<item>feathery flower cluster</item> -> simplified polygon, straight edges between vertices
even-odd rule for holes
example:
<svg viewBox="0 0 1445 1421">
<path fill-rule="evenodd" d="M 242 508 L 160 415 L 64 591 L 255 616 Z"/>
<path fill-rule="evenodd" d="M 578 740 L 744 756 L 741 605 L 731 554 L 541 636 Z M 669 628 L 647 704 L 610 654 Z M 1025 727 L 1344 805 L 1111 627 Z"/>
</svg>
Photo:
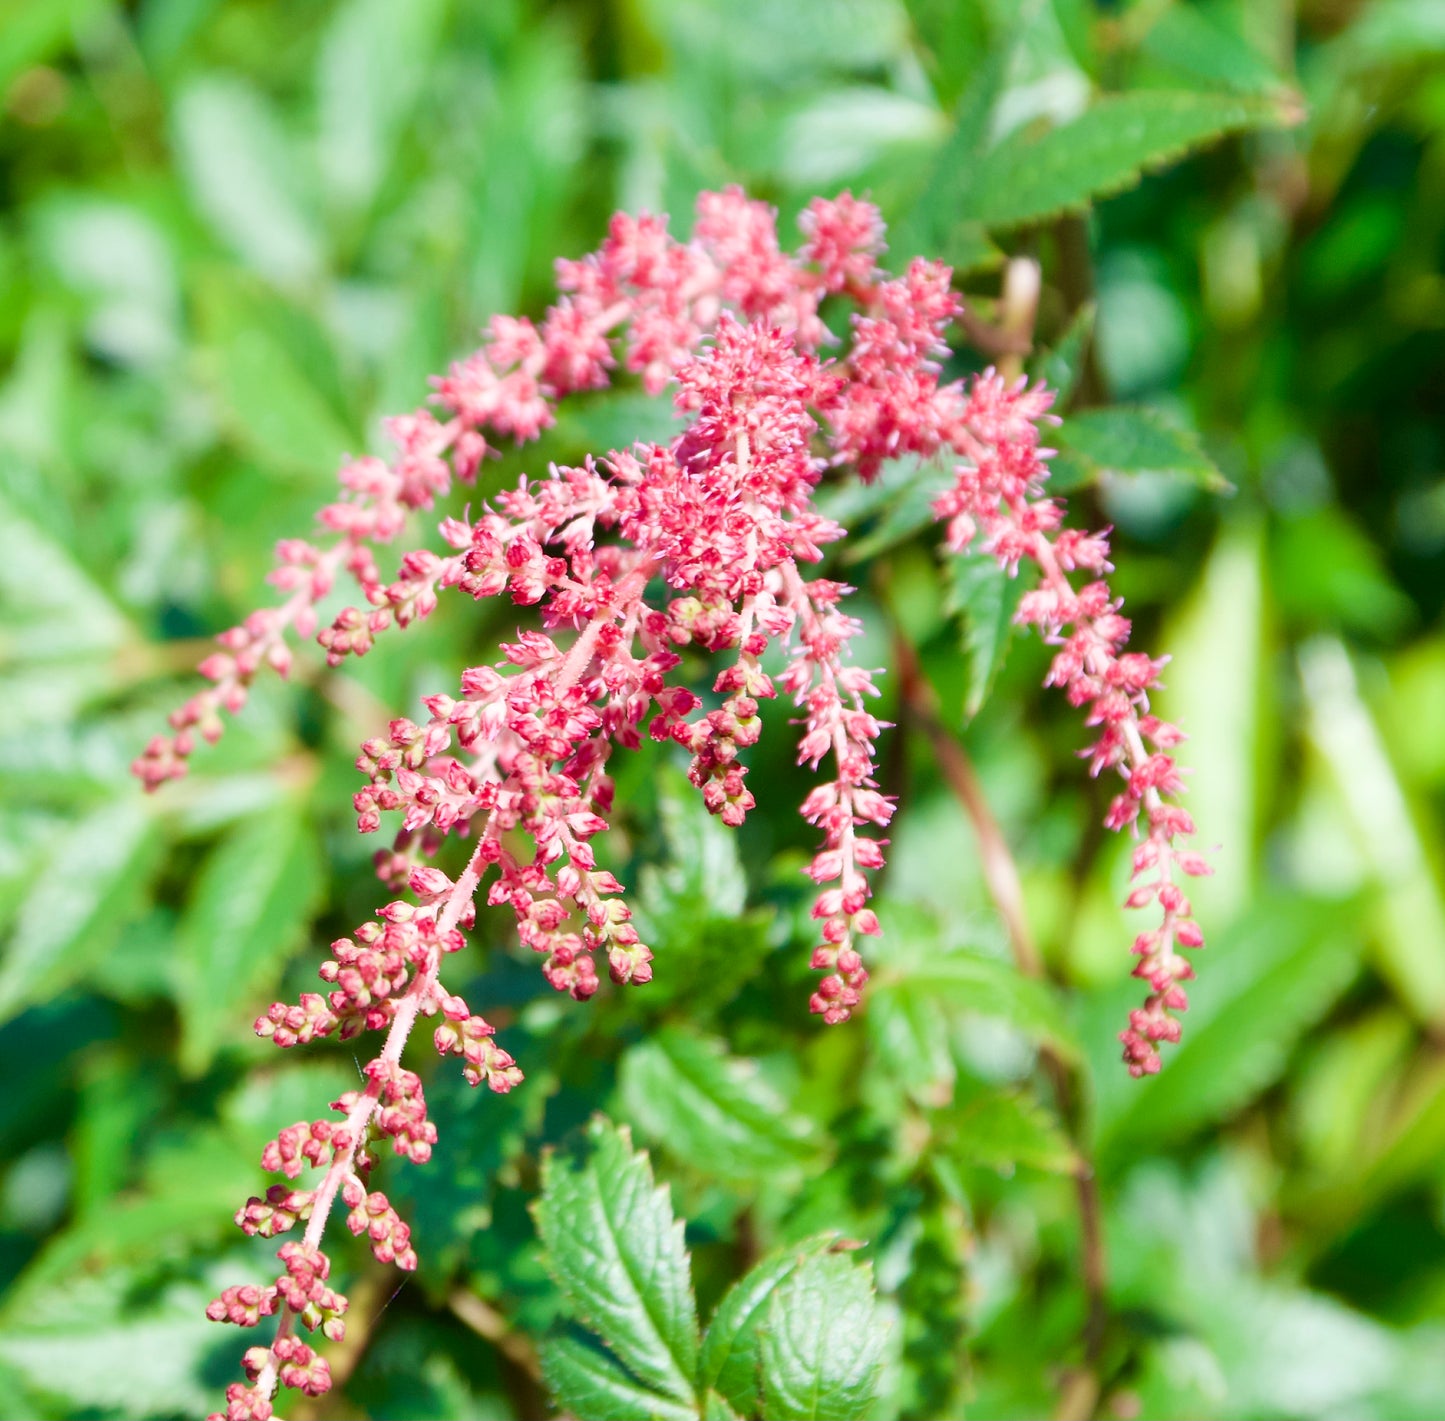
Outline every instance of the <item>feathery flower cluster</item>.
<svg viewBox="0 0 1445 1421">
<path fill-rule="evenodd" d="M 1158 1069 L 1157 1041 L 1175 1037 L 1188 967 L 1175 950 L 1200 941 L 1172 872 L 1204 867 L 1175 845 L 1189 819 L 1166 801 L 1180 786 L 1166 749 L 1179 735 L 1146 713 L 1159 663 L 1121 652 L 1128 628 L 1102 579 L 1075 593 L 1067 571 L 1107 572 L 1105 540 L 1060 530 L 1060 505 L 1041 496 L 1047 455 L 1037 444 L 1050 396 L 987 374 L 967 384 L 942 378 L 947 331 L 961 310 L 947 266 L 917 259 L 897 278 L 878 270 L 883 230 L 876 208 L 847 194 L 809 205 L 797 254 L 780 250 L 773 211 L 732 189 L 701 196 L 692 240 L 675 241 L 659 218 L 616 216 L 598 253 L 557 267 L 562 296 L 541 321 L 495 317 L 483 347 L 438 378 L 430 406 L 387 422 L 395 457 L 354 459 L 341 469 L 342 496 L 320 514 L 330 543 L 283 542 L 272 578 L 287 599 L 228 632 L 200 670 L 212 684 L 182 706 L 133 767 L 149 789 L 184 773 L 198 736 L 214 741 L 264 666 L 287 673 L 287 632 L 316 636 L 332 665 L 367 652 L 378 635 L 432 614 L 443 590 L 537 608 L 535 624 L 461 677 L 456 693 L 427 696 L 425 721 L 398 719 L 361 747 L 355 809 L 363 833 L 398 815 L 393 845 L 377 854 L 378 875 L 398 897 L 332 951 L 319 973 L 328 990 L 273 1005 L 255 1027 L 279 1046 L 385 1032 L 362 1086 L 332 1104 L 341 1118 L 293 1124 L 266 1147 L 262 1167 L 305 1185 L 275 1184 L 236 1214 L 245 1232 L 271 1238 L 305 1222 L 303 1242 L 283 1245 L 275 1284 L 227 1289 L 208 1315 L 247 1327 L 280 1313 L 273 1345 L 245 1354 L 250 1385 L 230 1388 L 226 1417 L 266 1421 L 280 1384 L 319 1394 L 330 1377 L 295 1328 L 342 1334 L 346 1299 L 331 1289 L 322 1236 L 338 1196 L 379 1260 L 415 1268 L 408 1227 L 370 1180 L 380 1141 L 419 1164 L 437 1143 L 419 1077 L 399 1062 L 418 1017 L 434 1018 L 437 1051 L 461 1056 L 468 1081 L 506 1092 L 522 1078 L 486 1021 L 440 984 L 443 958 L 462 946 L 484 878 L 488 905 L 508 907 L 550 985 L 582 1001 L 598 990 L 600 962 L 617 985 L 650 981 L 654 952 L 640 939 L 618 882 L 593 851 L 613 806 L 609 755 L 649 737 L 686 747 L 690 777 L 710 811 L 738 826 L 754 805 L 744 754 L 762 733 L 761 704 L 783 693 L 800 708 L 799 764 L 830 769 L 801 807 L 824 841 L 810 865 L 819 931 L 811 1009 L 830 1024 L 848 1020 L 868 977 L 859 943 L 879 930 L 866 875 L 880 868 L 892 804 L 874 781 L 876 676 L 847 658 L 860 624 L 844 610 L 847 586 L 804 574 L 845 531 L 812 503 L 825 469 L 849 465 L 865 480 L 899 456 L 958 459 L 957 484 L 936 506 L 955 551 L 975 540 L 1011 569 L 1027 557 L 1044 575 L 1019 614 L 1061 644 L 1052 677 L 1101 729 L 1091 763 L 1121 769 L 1127 788 L 1109 811 L 1111 828 L 1147 821 L 1131 904 L 1159 903 L 1165 922 L 1135 945 L 1153 994 L 1124 1037 L 1131 1071 Z M 551 423 L 558 398 L 607 385 L 621 367 L 655 395 L 671 382 L 683 427 L 668 444 L 638 444 L 493 494 L 476 514 L 441 520 L 442 550 L 407 551 L 387 581 L 377 553 L 458 481 L 473 483 L 496 439 L 531 440 Z M 824 361 L 823 301 L 857 307 L 839 357 Z M 684 680 L 683 649 L 721 658 L 708 702 Z M 362 594 L 318 633 L 318 606 L 345 572 Z M 455 881 L 430 862 L 452 835 L 473 841 L 468 865 Z"/>
<path fill-rule="evenodd" d="M 1087 710 L 1086 724 L 1099 729 L 1095 743 L 1085 752 L 1093 776 L 1112 768 L 1124 778 L 1124 791 L 1112 800 L 1104 823 L 1117 832 L 1144 820 L 1148 832 L 1132 853 L 1135 885 L 1126 902 L 1131 909 L 1157 902 L 1163 913 L 1161 926 L 1138 935 L 1132 951 L 1141 958 L 1133 973 L 1151 987 L 1145 1006 L 1130 1013 L 1129 1027 L 1120 1035 L 1129 1072 L 1136 1077 L 1160 1070 L 1158 1043 L 1179 1041 L 1181 1025 L 1172 1013 L 1188 1006 L 1183 982 L 1194 976 L 1192 966 L 1177 949 L 1202 947 L 1203 939 L 1187 898 L 1173 876 L 1209 874 L 1209 864 L 1177 842 L 1195 831 L 1189 813 L 1171 801 L 1185 786 L 1169 751 L 1184 738 L 1180 730 L 1150 713 L 1148 698 L 1166 661 L 1124 651 L 1131 629 L 1104 577 L 1110 570 L 1107 535 L 1062 528 L 1063 506 L 1043 495 L 1047 451 L 1038 449 L 1038 428 L 1053 400 L 1049 391 L 1020 382 L 1011 386 L 990 372 L 975 382 L 952 443 L 963 457 L 953 486 L 934 503 L 950 548 L 961 553 L 975 540 L 1011 572 L 1027 559 L 1040 571 L 1039 585 L 1021 598 L 1016 620 L 1036 627 L 1058 648 L 1046 684 L 1062 688 L 1073 706 Z M 1092 580 L 1076 590 L 1068 574 L 1076 572 Z"/>
</svg>

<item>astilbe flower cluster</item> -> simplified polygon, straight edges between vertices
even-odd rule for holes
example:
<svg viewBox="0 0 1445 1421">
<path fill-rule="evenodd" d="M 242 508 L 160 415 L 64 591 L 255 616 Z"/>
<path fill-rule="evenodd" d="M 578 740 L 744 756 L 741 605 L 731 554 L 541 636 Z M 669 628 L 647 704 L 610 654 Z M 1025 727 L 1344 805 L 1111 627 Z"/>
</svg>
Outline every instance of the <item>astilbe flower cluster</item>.
<svg viewBox="0 0 1445 1421">
<path fill-rule="evenodd" d="M 1108 825 L 1144 824 L 1130 905 L 1158 904 L 1163 922 L 1135 943 L 1151 996 L 1122 1037 L 1132 1072 L 1158 1069 L 1157 1041 L 1175 1039 L 1189 969 L 1176 949 L 1201 944 L 1175 876 L 1204 866 L 1176 843 L 1191 825 L 1171 800 L 1181 783 L 1167 751 L 1180 736 L 1147 711 L 1160 663 L 1122 650 L 1129 629 L 1106 585 L 1106 539 L 1062 529 L 1060 504 L 1043 496 L 1048 451 L 1038 446 L 1051 395 L 989 373 L 970 381 L 945 380 L 946 335 L 961 309 L 947 266 L 917 259 L 897 278 L 878 268 L 884 230 L 876 208 L 847 194 L 808 206 L 798 252 L 781 251 L 773 210 L 733 189 L 701 196 L 691 241 L 672 239 L 663 219 L 617 215 L 596 254 L 557 264 L 561 297 L 541 321 L 495 317 L 483 346 L 438 378 L 428 406 L 386 423 L 395 455 L 345 463 L 341 498 L 321 511 L 323 540 L 282 542 L 273 579 L 286 599 L 228 632 L 200 670 L 210 683 L 172 715 L 173 735 L 155 738 L 133 768 L 150 789 L 184 773 L 198 738 L 215 741 L 263 668 L 289 669 L 288 633 L 316 636 L 332 665 L 367 652 L 378 635 L 432 614 L 442 591 L 536 608 L 535 622 L 447 692 L 425 698 L 425 719 L 397 719 L 361 748 L 355 810 L 363 833 L 396 815 L 393 845 L 376 854 L 379 877 L 397 896 L 333 950 L 319 972 L 327 990 L 272 1006 L 255 1028 L 283 1048 L 321 1037 L 385 1033 L 360 1087 L 331 1104 L 337 1118 L 295 1123 L 265 1148 L 262 1167 L 285 1178 L 236 1214 L 247 1234 L 277 1237 L 304 1223 L 303 1240 L 282 1245 L 275 1283 L 226 1289 L 208 1315 L 246 1327 L 280 1315 L 272 1344 L 248 1350 L 226 1416 L 269 1418 L 278 1385 L 324 1392 L 328 1369 L 296 1329 L 343 1334 L 347 1299 L 332 1289 L 322 1235 L 338 1197 L 380 1261 L 415 1268 L 408 1227 L 369 1180 L 383 1146 L 423 1163 L 436 1142 L 420 1078 L 399 1062 L 417 1018 L 432 1019 L 438 1052 L 462 1057 L 467 1080 L 505 1093 L 522 1079 L 487 1022 L 441 984 L 443 959 L 463 945 L 484 881 L 488 905 L 508 907 L 550 985 L 583 1001 L 598 989 L 600 964 L 616 984 L 647 983 L 654 967 L 617 882 L 593 852 L 613 805 L 609 755 L 649 737 L 682 745 L 707 808 L 735 827 L 753 807 L 745 754 L 761 733 L 763 703 L 781 696 L 798 707 L 798 762 L 827 772 L 801 807 L 823 840 L 807 871 L 817 885 L 814 1011 L 830 1024 L 847 1020 L 868 978 L 860 942 L 879 931 L 866 875 L 881 866 L 893 806 L 874 781 L 874 674 L 849 661 L 848 587 L 809 572 L 845 530 L 813 505 L 818 482 L 833 467 L 872 479 L 889 459 L 949 459 L 957 482 L 935 507 L 954 552 L 976 543 L 1010 569 L 1031 561 L 1042 575 L 1019 615 L 1060 645 L 1051 675 L 1099 731 L 1090 764 L 1124 775 Z M 558 398 L 608 385 L 621 367 L 655 395 L 670 385 L 683 426 L 668 444 L 637 444 L 492 494 L 475 514 L 443 518 L 440 549 L 406 552 L 389 581 L 378 568 L 383 549 L 457 482 L 474 483 L 495 443 L 532 440 L 552 422 Z M 717 658 L 710 702 L 682 680 L 684 647 Z M 361 596 L 318 632 L 318 606 L 345 574 Z M 473 845 L 455 880 L 431 861 L 453 835 Z M 824 322 L 823 302 L 854 313 L 841 343 Z"/>
</svg>

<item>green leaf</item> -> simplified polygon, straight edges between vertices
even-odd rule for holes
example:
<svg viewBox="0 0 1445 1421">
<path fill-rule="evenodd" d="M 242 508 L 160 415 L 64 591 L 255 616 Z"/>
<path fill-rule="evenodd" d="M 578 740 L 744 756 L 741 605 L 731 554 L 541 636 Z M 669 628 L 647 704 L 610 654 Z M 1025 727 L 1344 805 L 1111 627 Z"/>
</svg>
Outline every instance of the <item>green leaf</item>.
<svg viewBox="0 0 1445 1421">
<path fill-rule="evenodd" d="M 317 92 L 319 165 L 328 190 L 343 211 L 360 213 L 370 206 L 393 161 L 398 141 L 425 83 L 447 10 L 445 0 L 412 0 L 402 7 L 385 0 L 350 0 L 333 14 L 318 55 Z"/>
<path fill-rule="evenodd" d="M 669 399 L 649 397 L 640 392 L 621 391 L 590 396 L 584 395 L 562 402 L 557 413 L 557 424 L 549 436 L 574 457 L 587 452 L 599 455 L 612 451 L 628 451 L 638 442 L 666 444 L 676 437 L 681 427 L 679 418 Z"/>
<path fill-rule="evenodd" d="M 709 1391 L 705 1399 L 702 1415 L 702 1421 L 743 1421 L 739 1416 L 718 1393 Z"/>
<path fill-rule="evenodd" d="M 651 1138 L 663 1144 L 684 1162 L 705 1162 L 707 1174 L 738 1181 L 756 1180 L 819 1157 L 819 1143 L 812 1122 L 793 1112 L 762 1075 L 756 1062 L 730 1057 L 720 1042 L 677 1027 L 666 1027 L 626 1053 L 620 1067 L 621 1098 L 627 1115 Z"/>
<path fill-rule="evenodd" d="M 962 271 L 996 265 L 1003 260 L 1003 253 L 989 241 L 981 223 L 973 219 L 965 204 L 975 171 L 986 150 L 994 111 L 1003 87 L 1008 48 L 996 45 L 972 77 L 959 105 L 953 130 L 937 157 L 921 196 L 890 233 L 890 247 L 906 256 L 919 252 L 941 258 Z"/>
<path fill-rule="evenodd" d="M 157 1241 L 163 1238 L 171 1248 L 210 1246 L 227 1234 L 229 1216 L 255 1182 L 254 1156 L 213 1130 L 196 1128 L 157 1147 L 147 1159 L 141 1188 L 111 1197 L 52 1236 L 5 1295 L 0 1336 L 18 1319 L 31 1315 L 44 1291 L 85 1273 L 114 1276 L 116 1268 L 141 1265 L 156 1257 Z"/>
<path fill-rule="evenodd" d="M 306 179 L 294 166 L 295 145 L 285 133 L 269 101 L 254 87 L 240 78 L 210 75 L 192 81 L 181 93 L 173 106 L 173 133 L 180 165 L 196 205 L 221 240 L 257 272 L 283 284 L 301 288 L 319 276 L 324 263 L 320 233 L 304 199 Z"/>
<path fill-rule="evenodd" d="M 886 964 L 876 973 L 871 989 L 874 999 L 901 993 L 926 1009 L 965 1011 L 1002 1019 L 1037 1040 L 1045 1041 L 1068 1055 L 1077 1055 L 1078 1046 L 1055 990 L 1046 983 L 1025 976 L 1009 963 L 968 950 L 938 951 L 906 964 Z"/>
<path fill-rule="evenodd" d="M 212 852 L 203 867 L 178 931 L 179 957 L 178 982 L 182 1026 L 181 1067 L 193 1076 L 206 1070 L 222 1042 L 238 1037 L 243 1023 L 252 1020 L 256 1001 L 275 984 L 287 959 L 302 937 L 322 887 L 320 857 L 315 835 L 298 803 L 284 802 L 268 812 L 243 822 Z"/>
<path fill-rule="evenodd" d="M 906 982 L 883 985 L 875 976 L 870 985 L 866 1022 L 874 1056 L 885 1063 L 895 1079 L 921 1104 L 931 1106 L 945 1105 L 951 1098 L 957 1073 L 950 1036 L 950 1023 L 955 1013 L 940 1010 L 940 1003 L 925 989 L 919 991 Z"/>
<path fill-rule="evenodd" d="M 129 795 L 90 812 L 58 837 L 41 872 L 32 883 L 14 925 L 0 975 L 0 1021 L 7 1021 L 28 1005 L 61 992 L 82 977 L 115 940 L 126 917 L 145 890 L 160 855 L 161 841 L 157 824 L 137 795 Z"/>
<path fill-rule="evenodd" d="M 1025 584 L 1020 577 L 1010 575 L 993 557 L 983 554 L 947 559 L 948 611 L 962 618 L 962 642 L 968 665 L 963 711 L 965 721 L 972 720 L 988 698 L 1011 645 L 1014 616 Z"/>
<path fill-rule="evenodd" d="M 1055 413 L 1066 406 L 1082 375 L 1093 335 L 1097 308 L 1095 302 L 1086 302 L 1075 312 L 1068 325 L 1052 347 L 1039 353 L 1030 364 L 1030 376 L 1042 381 L 1056 392 Z"/>
<path fill-rule="evenodd" d="M 1013 227 L 1084 209 L 1092 201 L 1135 185 L 1146 170 L 1162 166 L 1231 133 L 1295 123 L 1300 117 L 1296 100 L 1198 92 L 1140 91 L 1101 98 L 1074 120 L 1040 132 L 1033 124 L 1015 132 L 969 167 L 956 198 L 958 216 L 991 227 Z"/>
<path fill-rule="evenodd" d="M 837 506 L 853 511 L 855 519 L 875 513 L 880 514 L 875 524 L 847 545 L 846 561 L 855 562 L 874 557 L 907 540 L 936 521 L 932 504 L 952 480 L 951 470 L 939 463 L 923 463 L 911 459 L 897 461 L 886 466 L 879 478 L 862 493 L 841 498 Z"/>
<path fill-rule="evenodd" d="M 1337 907 L 1292 900 L 1263 901 L 1242 927 L 1220 935 L 1200 963 L 1198 984 L 1191 984 L 1190 1010 L 1183 1019 L 1183 1041 L 1170 1056 L 1162 1073 L 1144 1082 L 1123 1081 L 1117 1088 L 1123 1109 L 1100 1124 L 1110 1158 L 1122 1161 L 1133 1147 L 1147 1140 L 1152 1148 L 1227 1117 L 1281 1077 L 1294 1045 L 1343 993 L 1358 973 L 1360 948 Z"/>
<path fill-rule="evenodd" d="M 1051 438 L 1054 443 L 1082 467 L 1091 480 L 1102 474 L 1130 475 L 1161 474 L 1183 478 L 1213 493 L 1233 492 L 1231 486 L 1191 432 L 1174 425 L 1156 410 L 1138 406 L 1118 406 L 1087 410 L 1069 416 Z"/>
<path fill-rule="evenodd" d="M 823 1235 L 777 1250 L 765 1257 L 727 1291 L 715 1312 L 704 1337 L 698 1375 L 700 1388 L 715 1388 L 740 1414 L 755 1415 L 759 1405 L 759 1365 L 763 1328 L 774 1292 L 809 1258 L 823 1252 L 836 1241 L 836 1235 Z"/>
<path fill-rule="evenodd" d="M 770 1421 L 861 1421 L 876 1414 L 886 1333 L 875 1306 L 870 1269 L 845 1254 L 829 1253 L 809 1257 L 773 1291 L 760 1350 L 764 1401 L 762 1412 Z"/>
<path fill-rule="evenodd" d="M 726 918 L 740 915 L 747 903 L 747 880 L 739 858 L 737 835 L 707 810 L 700 793 L 675 771 L 663 777 L 657 808 L 669 860 L 667 867 L 655 871 L 650 887 L 685 903 L 694 916 L 702 911 Z"/>
<path fill-rule="evenodd" d="M 1380 892 L 1372 911 L 1376 965 L 1402 1003 L 1423 1023 L 1437 1030 L 1445 1023 L 1445 897 L 1430 842 L 1423 836 L 1369 708 L 1363 700 L 1348 651 L 1337 638 L 1322 636 L 1300 648 L 1299 658 L 1311 739 L 1328 767 L 1357 844 L 1361 860 Z"/>
<path fill-rule="evenodd" d="M 52 663 L 71 658 L 84 662 L 99 659 L 135 636 L 125 616 L 71 552 L 0 496 L 0 602 L 6 609 L 0 636 L 0 667 L 16 662 Z"/>
<path fill-rule="evenodd" d="M 587 1127 L 588 1153 L 574 1168 L 553 1152 L 543 1162 L 541 1196 L 534 1210 L 549 1266 L 579 1321 L 595 1331 L 638 1381 L 669 1400 L 695 1408 L 694 1378 L 698 1352 L 696 1318 L 682 1224 L 673 1217 L 666 1187 L 655 1185 L 647 1153 L 633 1150 L 628 1132 L 597 1116 Z"/>
<path fill-rule="evenodd" d="M 561 1336 L 545 1339 L 541 1347 L 543 1378 L 561 1408 L 587 1421 L 697 1421 L 698 1411 L 694 1405 L 660 1394 L 636 1381 L 602 1350 L 572 1337 Z"/>
<path fill-rule="evenodd" d="M 355 450 L 361 443 L 346 414 L 333 354 L 324 336 L 300 313 L 254 288 L 254 283 L 217 275 L 202 288 L 200 305 L 203 328 L 214 353 L 214 370 L 231 435 L 273 469 L 310 475 L 319 482 L 329 476 L 348 449 Z"/>
<path fill-rule="evenodd" d="M 0 30 L 0 91 L 8 91 L 13 80 L 24 70 L 52 59 L 57 53 L 70 48 L 77 28 L 83 26 L 101 6 L 100 0 L 51 0 L 44 4 L 29 4 L 17 3 L 5 5 Z"/>
<path fill-rule="evenodd" d="M 949 1114 L 950 1154 L 960 1162 L 1010 1172 L 1017 1165 L 1054 1173 L 1072 1173 L 1080 1167 L 1080 1158 L 1056 1116 L 1038 1100 L 1020 1091 L 987 1091 Z"/>
<path fill-rule="evenodd" d="M 44 1415 L 103 1415 L 148 1421 L 159 1416 L 204 1413 L 215 1393 L 206 1376 L 216 1343 L 215 1328 L 203 1315 L 208 1296 L 193 1284 L 172 1284 L 158 1297 L 152 1281 L 134 1271 L 113 1270 L 102 1276 L 70 1276 L 49 1291 L 32 1297 L 22 1314 L 8 1317 L 0 1339 L 0 1360 L 44 1397 L 64 1397 L 64 1404 Z M 16 1409 L 14 1415 L 40 1414 Z"/>
<path fill-rule="evenodd" d="M 1242 93 L 1278 96 L 1288 91 L 1283 77 L 1243 36 L 1230 27 L 1220 5 L 1172 4 L 1165 10 L 1143 40 L 1141 51 L 1156 63 L 1188 79 Z"/>
</svg>

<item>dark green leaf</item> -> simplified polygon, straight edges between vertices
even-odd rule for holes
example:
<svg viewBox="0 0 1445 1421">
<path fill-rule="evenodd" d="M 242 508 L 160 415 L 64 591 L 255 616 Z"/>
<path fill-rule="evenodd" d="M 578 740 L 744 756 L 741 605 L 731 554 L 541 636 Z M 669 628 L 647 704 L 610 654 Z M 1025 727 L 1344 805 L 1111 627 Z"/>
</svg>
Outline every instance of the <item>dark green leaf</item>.
<svg viewBox="0 0 1445 1421">
<path fill-rule="evenodd" d="M 772 1293 L 761 1349 L 764 1404 L 762 1414 L 772 1421 L 863 1421 L 876 1413 L 886 1332 L 875 1307 L 870 1270 L 847 1254 L 827 1253 L 807 1257 Z"/>
<path fill-rule="evenodd" d="M 695 1408 L 694 1378 L 698 1352 L 695 1311 L 682 1223 L 673 1217 L 666 1187 L 655 1184 L 646 1153 L 633 1150 L 628 1132 L 598 1117 L 587 1127 L 588 1155 L 574 1166 L 554 1153 L 543 1164 L 543 1189 L 535 1211 L 550 1268 L 580 1322 L 597 1332 L 628 1370 L 648 1388 L 674 1401 Z"/>
<path fill-rule="evenodd" d="M 1096 311 L 1096 303 L 1086 302 L 1075 313 L 1066 328 L 1052 347 L 1042 352 L 1030 363 L 1030 374 L 1043 382 L 1056 392 L 1055 412 L 1066 406 L 1082 375 L 1093 335 Z"/>
<path fill-rule="evenodd" d="M 818 1157 L 819 1143 L 812 1123 L 792 1111 L 761 1074 L 756 1062 L 730 1057 L 721 1043 L 681 1028 L 667 1026 L 627 1052 L 620 1069 L 621 1096 L 627 1115 L 651 1138 L 663 1144 L 682 1161 L 706 1160 L 708 1172 L 727 1179 L 755 1180 Z"/>
</svg>

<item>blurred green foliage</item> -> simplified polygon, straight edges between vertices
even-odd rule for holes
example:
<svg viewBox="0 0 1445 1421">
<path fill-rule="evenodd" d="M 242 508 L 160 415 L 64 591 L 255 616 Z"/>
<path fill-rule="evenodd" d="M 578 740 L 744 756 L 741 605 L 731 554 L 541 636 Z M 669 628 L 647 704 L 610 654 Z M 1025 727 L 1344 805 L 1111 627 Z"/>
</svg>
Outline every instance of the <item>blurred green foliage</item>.
<svg viewBox="0 0 1445 1421">
<path fill-rule="evenodd" d="M 1098 830 L 1103 792 L 1079 773 L 1075 717 L 1039 690 L 1048 649 L 1008 633 L 1013 585 L 933 558 L 922 479 L 895 469 L 869 498 L 837 490 L 863 528 L 841 559 L 873 630 L 862 660 L 887 665 L 890 620 L 910 637 L 1016 853 L 1049 982 L 1017 975 L 964 818 L 937 776 L 926 739 L 895 702 L 887 789 L 900 795 L 871 1005 L 849 1026 L 823 1031 L 807 1015 L 804 788 L 780 734 L 757 746 L 757 778 L 773 791 L 739 836 L 711 821 L 663 752 L 622 765 L 614 860 L 660 953 L 652 986 L 581 1007 L 553 995 L 492 915 L 483 915 L 463 975 L 530 1077 L 514 1096 L 482 1099 L 442 1063 L 427 1076 L 441 1143 L 431 1165 L 388 1172 L 424 1262 L 404 1288 L 343 1248 L 354 1341 L 324 1415 L 447 1418 L 545 1415 L 527 1348 L 579 1365 L 568 1278 L 547 1273 L 533 1219 L 546 1146 L 570 1142 L 599 1109 L 632 1126 L 688 1229 L 681 1278 L 704 1319 L 758 1258 L 832 1234 L 865 1242 L 886 1333 L 884 1370 L 838 1414 L 1005 1417 L 1070 1416 L 1428 1418 L 1445 1410 L 1445 965 L 1440 826 L 1445 793 L 1445 11 L 1437 0 L 592 0 L 526 5 L 516 0 L 6 0 L 0 7 L 0 1042 L 0 1374 L 13 1416 L 163 1417 L 204 1411 L 234 1374 L 238 1340 L 201 1316 L 220 1285 L 262 1275 L 269 1247 L 239 1237 L 229 1215 L 258 1186 L 261 1143 L 356 1078 L 345 1047 L 278 1054 L 249 1033 L 258 1006 L 313 981 L 312 951 L 372 912 L 376 886 L 349 812 L 354 744 L 512 631 L 511 609 L 455 607 L 336 673 L 307 658 L 290 685 L 269 684 L 191 779 L 143 803 L 125 765 L 183 691 L 206 638 L 264 600 L 269 543 L 307 530 L 343 452 L 376 446 L 381 414 L 411 407 L 490 313 L 545 305 L 552 258 L 595 246 L 613 207 L 667 209 L 684 231 L 697 189 L 738 180 L 791 215 L 817 190 L 868 189 L 892 223 L 894 256 L 946 255 L 987 321 L 1004 254 L 1035 254 L 1045 269 L 1034 367 L 1067 395 L 1057 468 L 1081 521 L 1110 523 L 1141 644 L 1173 654 L 1164 711 L 1190 731 L 1191 803 L 1218 871 L 1197 896 L 1210 939 L 1180 1045 L 1157 1080 L 1131 1083 L 1113 1058 L 1129 1004 L 1124 846 Z M 493 479 L 666 429 L 667 415 L 626 390 L 584 403 Z M 1095 1170 L 1109 1267 L 1102 1326 L 1090 1328 L 1073 1173 Z M 1077 1119 L 1059 1119 L 1040 1049 L 1085 1083 Z M 861 1267 L 806 1280 L 796 1283 L 866 1313 Z"/>
</svg>

